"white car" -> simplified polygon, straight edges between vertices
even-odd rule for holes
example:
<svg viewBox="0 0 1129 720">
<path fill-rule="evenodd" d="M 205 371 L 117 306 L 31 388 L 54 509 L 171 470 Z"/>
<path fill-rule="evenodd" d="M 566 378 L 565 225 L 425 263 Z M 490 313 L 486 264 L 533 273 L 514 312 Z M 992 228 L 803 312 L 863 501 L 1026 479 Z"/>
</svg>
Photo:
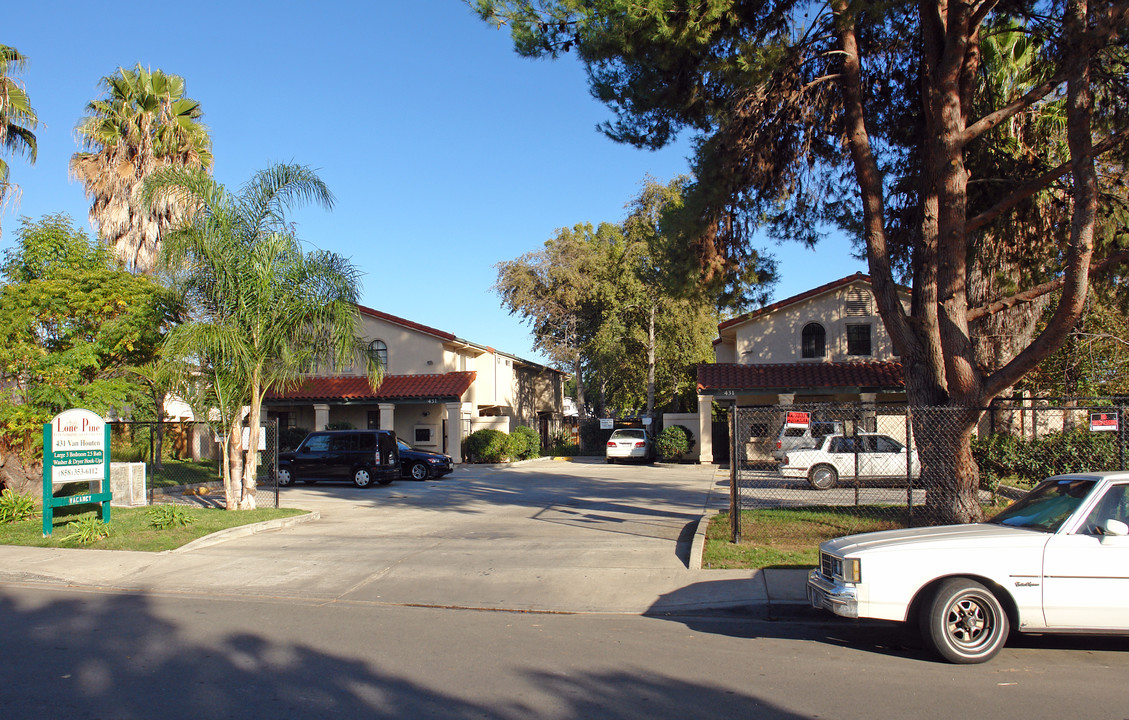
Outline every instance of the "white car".
<svg viewBox="0 0 1129 720">
<path fill-rule="evenodd" d="M 1129 634 L 1129 471 L 1054 476 L 1048 479 L 987 523 L 884 531 L 837 538 L 820 544 L 820 567 L 810 572 L 806 586 L 809 603 L 844 617 L 900 621 L 920 630 L 923 640 L 946 660 L 957 663 L 986 662 L 1002 648 L 1011 629 L 1025 633 Z"/>
<path fill-rule="evenodd" d="M 869 433 L 860 433 L 856 435 L 835 434 L 824 436 L 816 447 L 795 449 L 788 452 L 781 463 L 780 472 L 783 477 L 806 479 L 815 490 L 826 490 L 835 486 L 841 478 L 858 478 L 867 480 L 884 479 L 906 479 L 908 468 L 913 479 L 920 475 L 920 464 L 915 450 L 909 450 L 909 461 L 907 466 L 907 447 L 888 435 Z"/>
<path fill-rule="evenodd" d="M 626 460 L 630 459 L 645 462 L 652 460 L 654 455 L 653 446 L 646 430 L 640 429 L 621 428 L 613 431 L 606 444 L 606 463 L 613 463 L 617 460 Z"/>
</svg>

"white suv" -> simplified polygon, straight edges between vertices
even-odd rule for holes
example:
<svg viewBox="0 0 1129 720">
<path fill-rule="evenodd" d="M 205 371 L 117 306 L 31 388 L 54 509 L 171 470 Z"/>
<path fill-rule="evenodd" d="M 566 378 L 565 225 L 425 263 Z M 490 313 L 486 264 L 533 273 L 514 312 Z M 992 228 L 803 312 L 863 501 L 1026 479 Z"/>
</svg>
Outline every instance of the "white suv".
<svg viewBox="0 0 1129 720">
<path fill-rule="evenodd" d="M 910 450 L 907 465 L 907 449 L 902 443 L 884 434 L 862 433 L 851 436 L 836 434 L 825 436 L 817 447 L 789 451 L 783 460 L 780 469 L 782 476 L 790 478 L 806 478 L 813 489 L 826 490 L 835 486 L 841 477 L 868 479 L 889 479 L 906 478 L 908 468 L 911 479 L 920 475 L 920 464 L 915 450 Z"/>
</svg>

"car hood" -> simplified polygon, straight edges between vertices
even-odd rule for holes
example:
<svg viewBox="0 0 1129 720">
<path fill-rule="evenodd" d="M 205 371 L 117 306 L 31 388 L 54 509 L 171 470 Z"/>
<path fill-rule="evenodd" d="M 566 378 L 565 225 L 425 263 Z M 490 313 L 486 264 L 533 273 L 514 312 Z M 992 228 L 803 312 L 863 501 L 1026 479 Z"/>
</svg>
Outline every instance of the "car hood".
<svg viewBox="0 0 1129 720">
<path fill-rule="evenodd" d="M 857 555 L 862 553 L 937 550 L 974 549 L 978 551 L 988 551 L 994 548 L 1038 546 L 1044 545 L 1051 535 L 1042 531 L 982 523 L 977 524 L 941 526 L 882 531 L 841 537 L 821 543 L 820 550 L 839 556 Z"/>
<path fill-rule="evenodd" d="M 414 449 L 408 450 L 400 448 L 400 459 L 415 459 L 419 460 L 430 459 L 442 459 L 450 461 L 451 457 L 444 454 Z"/>
</svg>

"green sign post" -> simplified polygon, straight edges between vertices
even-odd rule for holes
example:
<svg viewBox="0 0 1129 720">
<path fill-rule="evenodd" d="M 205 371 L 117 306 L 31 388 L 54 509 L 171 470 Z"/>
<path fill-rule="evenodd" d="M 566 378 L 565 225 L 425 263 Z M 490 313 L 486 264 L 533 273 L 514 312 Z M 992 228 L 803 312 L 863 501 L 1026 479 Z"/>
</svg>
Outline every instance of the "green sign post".
<svg viewBox="0 0 1129 720">
<path fill-rule="evenodd" d="M 89 410 L 73 409 L 61 413 L 43 426 L 43 537 L 52 535 L 54 508 L 85 504 L 101 503 L 101 521 L 109 523 L 112 494 L 110 487 L 110 426 L 99 416 Z M 99 481 L 100 492 L 54 498 L 54 487 L 69 483 Z"/>
</svg>

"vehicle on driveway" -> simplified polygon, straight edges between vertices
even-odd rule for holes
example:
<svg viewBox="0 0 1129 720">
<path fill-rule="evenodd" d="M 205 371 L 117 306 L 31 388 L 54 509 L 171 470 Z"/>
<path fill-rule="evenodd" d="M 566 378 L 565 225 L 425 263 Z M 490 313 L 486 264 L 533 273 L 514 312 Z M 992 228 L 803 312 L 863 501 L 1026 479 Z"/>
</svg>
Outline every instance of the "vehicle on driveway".
<svg viewBox="0 0 1129 720">
<path fill-rule="evenodd" d="M 401 468 L 401 476 L 415 480 L 426 480 L 430 478 L 439 478 L 452 472 L 452 458 L 444 454 L 416 449 L 401 439 L 397 439 Z"/>
<path fill-rule="evenodd" d="M 868 433 L 861 433 L 850 436 L 836 434 L 825 436 L 817 447 L 790 451 L 785 457 L 780 467 L 782 477 L 807 479 L 813 489 L 826 490 L 833 487 L 843 478 L 866 480 L 903 479 L 907 478 L 907 468 L 912 479 L 920 475 L 920 465 L 916 450 L 910 450 L 907 465 L 907 448 L 901 443 L 887 435 Z"/>
<path fill-rule="evenodd" d="M 610 464 L 620 460 L 635 460 L 641 462 L 652 462 L 654 458 L 654 448 L 652 440 L 644 429 L 622 428 L 613 431 L 606 444 L 606 462 Z"/>
<path fill-rule="evenodd" d="M 400 475 L 399 452 L 395 433 L 389 430 L 342 430 L 313 432 L 309 434 L 295 450 L 279 454 L 278 486 L 289 486 L 299 479 L 308 484 L 323 480 L 346 480 L 361 488 L 376 484 L 387 485 Z"/>
<path fill-rule="evenodd" d="M 1049 478 L 986 523 L 885 531 L 837 538 L 820 544 L 820 566 L 808 575 L 807 593 L 810 604 L 844 617 L 900 621 L 919 631 L 924 641 L 945 659 L 955 663 L 987 662 L 1004 646 L 1010 630 L 1028 633 L 1129 634 L 1129 471 L 1063 475 Z"/>
<path fill-rule="evenodd" d="M 839 421 L 824 421 L 816 420 L 801 426 L 785 424 L 780 430 L 775 443 L 775 447 L 772 451 L 772 457 L 777 461 L 782 461 L 789 452 L 797 449 L 817 447 L 828 434 L 843 434 L 843 423 Z"/>
</svg>

